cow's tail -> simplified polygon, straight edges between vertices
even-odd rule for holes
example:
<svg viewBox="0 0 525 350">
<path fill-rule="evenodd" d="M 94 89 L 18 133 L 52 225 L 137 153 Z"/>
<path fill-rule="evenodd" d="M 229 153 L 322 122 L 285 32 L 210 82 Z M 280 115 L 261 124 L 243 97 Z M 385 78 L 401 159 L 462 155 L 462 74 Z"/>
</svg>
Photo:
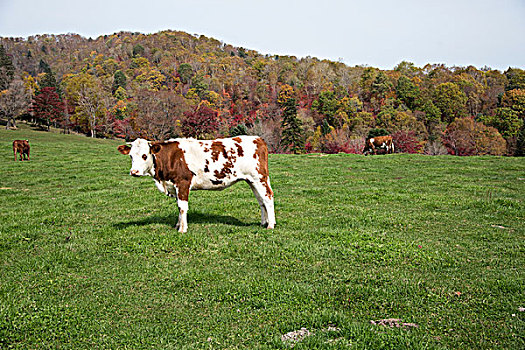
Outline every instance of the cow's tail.
<svg viewBox="0 0 525 350">
<path fill-rule="evenodd" d="M 391 148 L 391 152 L 392 154 L 395 153 L 394 143 L 392 141 Z"/>
</svg>

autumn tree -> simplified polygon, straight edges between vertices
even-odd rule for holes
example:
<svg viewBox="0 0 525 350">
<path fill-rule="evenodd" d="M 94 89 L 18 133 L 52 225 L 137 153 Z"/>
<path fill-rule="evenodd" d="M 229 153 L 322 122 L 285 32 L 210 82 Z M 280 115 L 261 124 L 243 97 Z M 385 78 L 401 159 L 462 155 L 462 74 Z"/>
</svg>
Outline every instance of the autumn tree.
<svg viewBox="0 0 525 350">
<path fill-rule="evenodd" d="M 462 156 L 473 155 L 504 155 L 506 148 L 506 142 L 501 135 L 495 128 L 485 126 L 483 123 L 474 121 L 475 119 L 468 117 L 458 118 L 447 127 L 443 139 L 444 145 L 449 149 L 449 153 Z"/>
<path fill-rule="evenodd" d="M 19 79 L 14 78 L 9 85 L 8 89 L 0 91 L 0 110 L 5 117 L 7 117 L 8 121 L 6 127 L 7 130 L 11 127 L 16 128 L 16 118 L 28 109 L 29 103 L 30 98 L 26 88 L 24 82 Z"/>
<path fill-rule="evenodd" d="M 163 91 L 157 92 L 145 89 L 138 92 L 135 98 L 135 102 L 137 106 L 137 114 L 135 122 L 141 127 L 138 131 L 140 136 L 154 140 L 163 140 L 176 135 L 176 129 L 177 119 L 181 118 L 183 114 L 181 107 L 184 106 L 184 99 L 170 91 Z"/>
<path fill-rule="evenodd" d="M 64 112 L 64 105 L 62 101 L 56 91 L 54 87 L 43 87 L 40 91 L 34 98 L 30 110 L 39 124 L 47 126 L 48 132 L 51 124 L 55 122 L 61 118 Z"/>
<path fill-rule="evenodd" d="M 218 116 L 218 113 L 204 104 L 199 104 L 193 108 L 193 110 L 185 112 L 182 120 L 181 121 L 181 129 L 184 136 L 189 137 L 199 138 L 199 139 L 212 137 L 216 136 L 220 123 Z"/>
<path fill-rule="evenodd" d="M 3 45 L 0 45 L 0 91 L 6 90 L 10 87 L 11 82 L 14 78 L 15 69 L 13 65 L 11 57 L 8 56 Z"/>
<path fill-rule="evenodd" d="M 81 125 L 85 127 L 92 137 L 96 137 L 97 128 L 102 125 L 105 121 L 107 105 L 108 105 L 107 97 L 104 93 L 99 81 L 96 77 L 86 73 L 81 73 L 76 75 L 70 76 L 65 79 L 66 91 L 68 98 L 75 106 L 75 110 L 74 119 Z"/>
</svg>

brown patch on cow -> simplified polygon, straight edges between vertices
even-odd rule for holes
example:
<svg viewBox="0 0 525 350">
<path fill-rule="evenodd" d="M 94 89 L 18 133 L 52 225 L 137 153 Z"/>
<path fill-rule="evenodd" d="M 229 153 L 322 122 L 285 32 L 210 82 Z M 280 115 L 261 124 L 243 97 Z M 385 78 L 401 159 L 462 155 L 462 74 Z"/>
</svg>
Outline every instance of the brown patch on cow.
<svg viewBox="0 0 525 350">
<path fill-rule="evenodd" d="M 233 163 L 235 158 L 234 157 L 230 157 L 224 164 L 223 168 L 220 172 L 217 170 L 214 171 L 215 177 L 219 179 L 222 179 L 226 177 L 230 174 L 232 174 L 232 170 L 231 170 L 234 166 L 234 164 Z"/>
<path fill-rule="evenodd" d="M 242 139 L 239 137 L 234 137 L 233 139 L 235 142 L 242 143 Z"/>
<path fill-rule="evenodd" d="M 236 149 L 237 147 L 237 152 L 239 157 L 243 157 L 244 153 L 242 146 L 238 143 L 235 143 Z"/>
<path fill-rule="evenodd" d="M 212 154 L 212 159 L 213 161 L 217 161 L 219 157 L 220 154 L 222 154 L 224 158 L 227 158 L 227 153 L 225 148 L 222 142 L 220 141 L 213 141 L 211 146 Z"/>
<path fill-rule="evenodd" d="M 266 189 L 266 195 L 269 199 L 273 197 L 273 192 L 268 183 L 269 174 L 268 163 L 268 151 L 267 146 L 263 139 L 258 138 L 254 140 L 256 147 L 256 149 L 254 154 L 254 158 L 257 159 L 258 157 L 258 166 L 257 171 L 261 176 L 260 180 Z"/>
<path fill-rule="evenodd" d="M 221 185 L 222 183 L 222 181 L 220 180 L 211 180 L 212 184 L 215 185 Z"/>
<path fill-rule="evenodd" d="M 172 181 L 177 189 L 177 195 L 179 200 L 188 201 L 191 182 L 194 175 L 189 169 L 185 159 L 183 150 L 179 146 L 179 142 L 175 141 L 176 142 L 163 143 L 161 142 L 152 144 L 150 148 L 151 152 L 155 155 L 154 158 L 155 174 L 154 178 L 159 181 Z"/>
<path fill-rule="evenodd" d="M 12 146 L 13 146 L 14 158 L 15 162 L 17 159 L 17 151 L 18 153 L 21 161 L 26 160 L 26 156 L 28 161 L 29 160 L 30 160 L 29 156 L 30 150 L 30 146 L 28 140 L 14 140 Z"/>
<path fill-rule="evenodd" d="M 209 161 L 207 158 L 205 162 L 204 172 L 206 172 L 206 173 L 210 171 L 208 165 L 209 167 Z"/>
</svg>

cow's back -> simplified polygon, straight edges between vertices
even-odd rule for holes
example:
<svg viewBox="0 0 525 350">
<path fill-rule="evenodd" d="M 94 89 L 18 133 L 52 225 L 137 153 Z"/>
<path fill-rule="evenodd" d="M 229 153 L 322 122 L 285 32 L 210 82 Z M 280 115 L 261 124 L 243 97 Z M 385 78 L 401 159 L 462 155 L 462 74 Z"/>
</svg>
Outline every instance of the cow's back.
<svg viewBox="0 0 525 350">
<path fill-rule="evenodd" d="M 260 177 L 262 172 L 268 173 L 267 160 L 267 149 L 263 140 L 257 136 L 239 136 L 231 138 L 225 138 L 212 140 L 178 139 L 171 140 L 178 142 L 180 147 L 184 153 L 184 157 L 188 167 L 194 175 L 193 184 L 193 189 L 219 189 L 227 187 L 240 180 L 246 180 L 250 181 Z"/>
</svg>

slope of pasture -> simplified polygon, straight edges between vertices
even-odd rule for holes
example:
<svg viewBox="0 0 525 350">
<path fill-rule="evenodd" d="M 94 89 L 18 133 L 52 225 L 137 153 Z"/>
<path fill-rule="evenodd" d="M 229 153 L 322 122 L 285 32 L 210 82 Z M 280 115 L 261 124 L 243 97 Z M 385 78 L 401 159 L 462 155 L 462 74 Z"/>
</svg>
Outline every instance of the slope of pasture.
<svg viewBox="0 0 525 350">
<path fill-rule="evenodd" d="M 259 207 L 248 186 L 242 182 L 221 192 L 191 192 L 188 234 L 175 231 L 176 203 L 156 190 L 151 179 L 129 177 L 130 159 L 116 152 L 117 141 L 38 132 L 23 128 L 17 131 L 0 131 L 0 348 L 201 348 L 290 348 L 280 336 L 305 327 L 313 334 L 295 345 L 294 349 L 329 348 L 451 348 L 525 348 L 525 313 L 524 284 L 525 158 L 480 157 L 432 157 L 399 154 L 384 156 L 334 155 L 270 155 L 271 183 L 276 193 L 277 228 L 271 231 L 259 228 Z M 13 162 L 11 141 L 27 137 L 31 144 L 31 162 Z M 396 317 L 420 327 L 394 328 L 372 325 L 370 321 Z"/>
</svg>

